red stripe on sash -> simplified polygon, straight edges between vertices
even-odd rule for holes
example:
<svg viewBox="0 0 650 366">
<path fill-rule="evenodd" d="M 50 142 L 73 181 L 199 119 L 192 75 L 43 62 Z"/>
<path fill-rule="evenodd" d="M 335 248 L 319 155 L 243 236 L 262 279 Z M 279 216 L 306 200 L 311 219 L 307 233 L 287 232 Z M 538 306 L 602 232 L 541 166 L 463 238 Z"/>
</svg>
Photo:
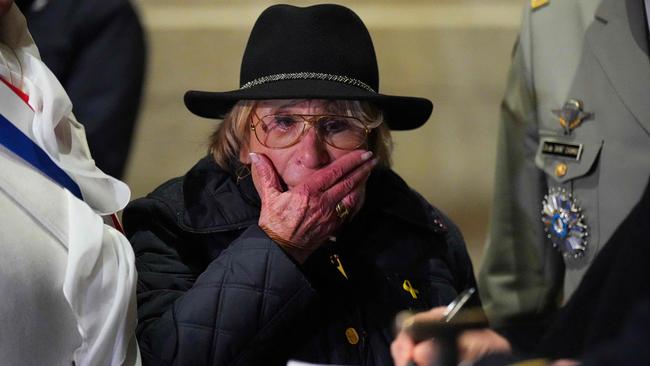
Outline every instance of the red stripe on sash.
<svg viewBox="0 0 650 366">
<path fill-rule="evenodd" d="M 0 76 L 0 81 L 1 81 L 5 84 L 21 98 L 25 103 L 29 105 L 28 103 L 29 101 L 29 95 L 28 95 L 24 92 Z"/>
</svg>

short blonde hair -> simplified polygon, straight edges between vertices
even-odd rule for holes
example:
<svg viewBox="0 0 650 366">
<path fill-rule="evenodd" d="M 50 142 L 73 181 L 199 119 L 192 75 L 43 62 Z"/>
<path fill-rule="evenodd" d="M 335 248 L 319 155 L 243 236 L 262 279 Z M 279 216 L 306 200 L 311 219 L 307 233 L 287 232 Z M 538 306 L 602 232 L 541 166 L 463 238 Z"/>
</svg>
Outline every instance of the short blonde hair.
<svg viewBox="0 0 650 366">
<path fill-rule="evenodd" d="M 248 148 L 251 130 L 250 123 L 253 113 L 260 101 L 250 100 L 244 100 L 236 103 L 235 105 L 211 135 L 209 141 L 209 151 L 215 161 L 221 168 L 233 172 L 238 168 L 241 148 Z M 368 147 L 378 159 L 379 164 L 388 167 L 392 165 L 391 158 L 393 143 L 389 128 L 384 122 L 383 112 L 369 102 L 364 101 L 334 100 L 328 104 L 327 109 L 335 113 L 353 116 L 369 123 L 372 128 L 368 138 Z"/>
</svg>

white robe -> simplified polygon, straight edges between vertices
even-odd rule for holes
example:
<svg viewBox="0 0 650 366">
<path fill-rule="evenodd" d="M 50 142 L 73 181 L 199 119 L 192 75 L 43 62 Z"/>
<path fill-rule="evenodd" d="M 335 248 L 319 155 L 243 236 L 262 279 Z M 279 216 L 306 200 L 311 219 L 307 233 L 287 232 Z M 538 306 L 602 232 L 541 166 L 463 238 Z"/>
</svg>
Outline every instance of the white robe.
<svg viewBox="0 0 650 366">
<path fill-rule="evenodd" d="M 75 181 L 81 190 L 84 200 L 78 198 L 2 145 L 0 151 L 0 365 L 100 365 L 135 365 L 140 363 L 134 332 L 136 323 L 135 289 L 136 277 L 133 253 L 128 241 L 120 232 L 105 224 L 100 215 L 113 213 L 123 208 L 129 200 L 130 192 L 125 184 L 101 172 L 90 157 L 83 128 L 73 117 L 69 99 L 58 81 L 41 61 L 19 11 L 14 4 L 8 14 L 0 18 L 0 76 L 29 95 L 29 107 L 5 83 L 0 83 L 0 113 L 47 153 L 51 160 Z"/>
</svg>

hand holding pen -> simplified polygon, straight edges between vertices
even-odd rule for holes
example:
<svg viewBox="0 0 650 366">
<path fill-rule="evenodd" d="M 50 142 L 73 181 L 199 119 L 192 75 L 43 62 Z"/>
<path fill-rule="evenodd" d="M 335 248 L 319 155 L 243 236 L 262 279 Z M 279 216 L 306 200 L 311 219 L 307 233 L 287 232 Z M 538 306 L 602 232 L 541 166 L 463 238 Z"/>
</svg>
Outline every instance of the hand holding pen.
<svg viewBox="0 0 650 366">
<path fill-rule="evenodd" d="M 459 360 L 465 362 L 476 360 L 488 353 L 495 352 L 510 352 L 510 345 L 506 340 L 495 332 L 487 328 L 487 322 L 481 309 L 464 307 L 477 290 L 470 288 L 463 292 L 447 306 L 436 307 L 428 311 L 416 314 L 404 313 L 400 314 L 396 320 L 399 333 L 391 346 L 391 351 L 396 366 L 419 365 L 456 365 Z"/>
</svg>

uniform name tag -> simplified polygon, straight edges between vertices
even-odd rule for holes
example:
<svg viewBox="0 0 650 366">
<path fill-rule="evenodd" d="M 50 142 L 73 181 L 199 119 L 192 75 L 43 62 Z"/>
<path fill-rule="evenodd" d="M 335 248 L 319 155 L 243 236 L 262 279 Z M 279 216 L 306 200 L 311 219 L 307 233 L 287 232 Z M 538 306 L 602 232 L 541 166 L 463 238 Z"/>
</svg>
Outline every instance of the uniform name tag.
<svg viewBox="0 0 650 366">
<path fill-rule="evenodd" d="M 568 158 L 576 160 L 580 160 L 581 155 L 583 150 L 583 144 L 576 144 L 566 143 L 554 141 L 544 140 L 542 143 L 542 154 L 548 156 L 548 155 L 561 157 Z"/>
</svg>

